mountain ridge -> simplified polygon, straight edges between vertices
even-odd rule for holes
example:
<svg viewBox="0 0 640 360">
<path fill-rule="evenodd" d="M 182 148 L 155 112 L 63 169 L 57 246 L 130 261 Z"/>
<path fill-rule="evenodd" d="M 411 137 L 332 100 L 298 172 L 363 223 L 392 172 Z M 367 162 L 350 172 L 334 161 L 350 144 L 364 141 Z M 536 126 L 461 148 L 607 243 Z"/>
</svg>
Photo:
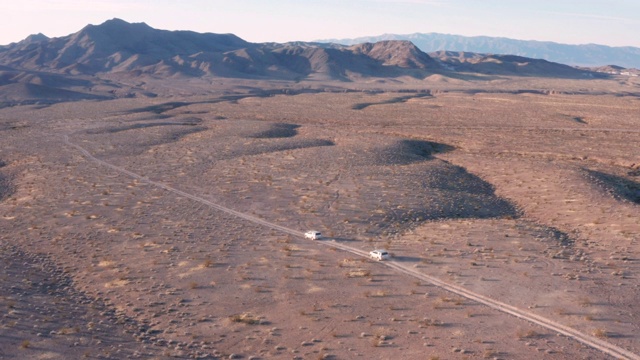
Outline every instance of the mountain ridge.
<svg viewBox="0 0 640 360">
<path fill-rule="evenodd" d="M 373 42 L 385 40 L 408 40 L 412 42 L 420 49 L 426 53 L 430 53 L 438 51 L 459 51 L 490 54 L 515 55 L 546 60 L 574 66 L 594 67 L 609 65 L 616 65 L 628 68 L 640 68 L 640 48 L 630 46 L 616 47 L 594 44 L 571 45 L 548 41 L 526 40 L 520 40 L 503 37 L 477 36 L 467 36 L 437 33 L 415 33 L 411 34 L 387 34 L 354 38 L 315 40 L 318 42 L 342 44 L 347 46 L 363 42 Z"/>
<path fill-rule="evenodd" d="M 611 76 L 548 61 L 509 55 L 443 52 L 427 54 L 409 40 L 387 40 L 348 45 L 302 42 L 280 43 L 250 43 L 233 34 L 198 33 L 191 31 L 172 31 L 155 29 L 144 23 L 131 23 L 118 19 L 112 19 L 98 25 L 87 25 L 77 32 L 63 37 L 49 38 L 41 34 L 32 35 L 22 41 L 0 48 L 0 86 L 4 92 L 0 97 L 4 102 L 19 102 L 22 98 L 31 96 L 37 101 L 44 99 L 58 101 L 66 96 L 73 99 L 145 96 L 156 96 L 160 93 L 169 93 L 195 78 L 201 79 L 201 84 L 210 84 L 221 79 L 235 79 L 252 82 L 269 81 L 306 82 L 308 86 L 327 86 L 321 82 L 376 84 L 391 82 L 397 84 L 408 83 L 417 84 L 428 79 L 464 81 L 468 79 L 496 79 L 503 76 L 546 77 L 580 79 Z"/>
<path fill-rule="evenodd" d="M 0 49 L 0 64 L 14 68 L 34 70 L 49 70 L 73 75 L 77 74 L 94 75 L 98 73 L 139 71 L 163 76 L 181 74 L 196 76 L 206 75 L 240 77 L 245 75 L 252 76 L 281 77 L 287 79 L 304 77 L 316 71 L 346 80 L 344 71 L 337 68 L 347 67 L 351 72 L 371 75 L 375 70 L 406 69 L 413 67 L 426 70 L 430 67 L 440 68 L 427 54 L 421 52 L 410 42 L 384 42 L 373 47 L 373 52 L 368 53 L 357 47 L 324 47 L 313 44 L 268 44 L 250 43 L 232 34 L 197 33 L 190 31 L 171 31 L 154 29 L 143 23 L 131 23 L 118 19 L 111 19 L 99 25 L 88 25 L 76 33 L 63 37 L 49 39 L 42 36 L 34 36 Z M 384 59 L 384 54 L 397 51 L 412 57 L 406 65 L 399 59 Z M 289 63 L 298 64 L 293 68 L 289 68 Z M 387 75 L 391 72 L 379 71 Z M 321 65 L 322 60 L 329 63 Z M 297 52 L 290 49 L 300 48 Z M 396 71 L 398 76 L 403 71 Z"/>
<path fill-rule="evenodd" d="M 490 70 L 488 65 L 480 66 L 475 54 L 465 61 L 438 53 L 429 55 L 410 40 L 384 40 L 347 45 L 299 42 L 283 43 L 250 43 L 232 34 L 199 33 L 191 31 L 172 31 L 155 29 L 144 23 L 131 23 L 115 18 L 98 25 L 87 25 L 77 32 L 64 37 L 48 38 L 41 34 L 29 36 L 24 40 L 0 49 L 0 65 L 7 67 L 32 71 L 48 71 L 72 75 L 92 75 L 110 73 L 130 74 L 135 77 L 144 74 L 162 77 L 184 76 L 193 77 L 209 76 L 247 78 L 272 78 L 284 80 L 319 79 L 351 81 L 365 77 L 399 77 L 406 76 L 418 79 L 431 75 L 446 73 L 451 70 L 495 74 L 529 76 L 556 76 L 576 78 L 585 77 L 589 70 L 572 68 L 561 64 L 547 63 L 537 72 L 531 64 L 540 64 L 542 60 L 509 58 L 504 55 L 482 55 L 485 63 L 492 62 L 506 65 Z"/>
</svg>

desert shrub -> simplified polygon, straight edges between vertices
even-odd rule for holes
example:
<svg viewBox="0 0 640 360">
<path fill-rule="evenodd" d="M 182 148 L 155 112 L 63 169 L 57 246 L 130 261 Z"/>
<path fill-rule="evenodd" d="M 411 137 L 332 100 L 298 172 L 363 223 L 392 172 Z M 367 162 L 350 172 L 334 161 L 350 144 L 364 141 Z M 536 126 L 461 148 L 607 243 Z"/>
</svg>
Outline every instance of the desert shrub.
<svg viewBox="0 0 640 360">
<path fill-rule="evenodd" d="M 236 314 L 229 317 L 232 322 L 248 324 L 249 325 L 256 325 L 260 324 L 260 318 L 252 314 L 248 313 L 244 313 L 240 314 Z"/>
</svg>

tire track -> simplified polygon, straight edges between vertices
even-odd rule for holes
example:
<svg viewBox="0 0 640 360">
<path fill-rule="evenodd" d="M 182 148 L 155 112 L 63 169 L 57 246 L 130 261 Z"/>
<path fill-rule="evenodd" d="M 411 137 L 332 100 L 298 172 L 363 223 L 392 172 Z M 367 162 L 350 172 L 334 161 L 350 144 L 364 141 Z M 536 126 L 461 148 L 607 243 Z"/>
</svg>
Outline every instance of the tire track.
<svg viewBox="0 0 640 360">
<path fill-rule="evenodd" d="M 258 224 L 259 224 L 296 236 L 304 236 L 303 231 L 298 231 L 265 221 L 265 220 L 243 213 L 234 210 L 193 195 L 177 189 L 162 183 L 151 180 L 147 177 L 142 176 L 97 158 L 92 155 L 85 149 L 78 145 L 73 143 L 69 140 L 68 135 L 64 135 L 64 139 L 65 143 L 79 150 L 84 156 L 92 161 L 116 171 L 157 187 L 161 188 L 176 194 L 204 204 L 216 209 Z"/>
<path fill-rule="evenodd" d="M 616 358 L 634 360 L 640 360 L 640 356 L 632 352 L 593 336 L 588 335 L 574 329 L 538 315 L 476 293 L 454 284 L 448 283 L 439 279 L 417 271 L 396 261 L 390 260 L 380 263 L 399 272 L 430 283 L 445 290 L 521 319 L 525 320 L 561 334 Z M 131 177 L 163 189 L 183 197 L 188 198 L 229 214 L 294 236 L 305 237 L 303 232 L 275 224 L 259 218 L 223 206 L 197 196 L 193 195 L 159 182 L 154 181 L 130 171 L 97 158 L 82 147 L 70 141 L 68 135 L 64 135 L 63 139 L 66 144 L 76 149 L 86 158 L 96 163 Z M 315 241 L 319 244 L 339 249 L 360 256 L 368 258 L 368 252 L 334 241 Z"/>
</svg>

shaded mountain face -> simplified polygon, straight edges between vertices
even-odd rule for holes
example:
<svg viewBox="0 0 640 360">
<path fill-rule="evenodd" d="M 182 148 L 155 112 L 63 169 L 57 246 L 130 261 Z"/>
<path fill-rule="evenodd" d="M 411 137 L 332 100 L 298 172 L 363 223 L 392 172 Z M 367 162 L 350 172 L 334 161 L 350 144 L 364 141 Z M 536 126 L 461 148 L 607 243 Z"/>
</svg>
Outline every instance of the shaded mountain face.
<svg viewBox="0 0 640 360">
<path fill-rule="evenodd" d="M 323 46 L 300 44 L 284 44 L 273 49 L 272 53 L 277 57 L 279 64 L 297 73 L 308 77 L 329 79 L 350 80 L 356 77 L 390 77 L 409 76 L 417 78 L 422 78 L 428 75 L 442 70 L 441 66 L 428 55 L 422 52 L 409 42 L 403 41 L 387 41 L 374 44 L 367 43 L 349 47 Z"/>
<path fill-rule="evenodd" d="M 573 67 L 540 59 L 535 59 L 512 55 L 504 55 L 482 54 L 466 52 L 440 51 L 429 54 L 451 71 L 477 73 L 495 75 L 538 76 L 569 78 L 585 78 L 597 76 L 590 71 L 578 69 Z"/>
<path fill-rule="evenodd" d="M 403 68 L 416 68 L 420 69 L 437 68 L 436 62 L 428 55 L 421 51 L 412 43 L 408 41 L 381 41 L 376 43 L 364 43 L 352 46 L 349 49 L 357 54 L 362 54 L 376 60 L 381 61 L 383 65 L 396 66 Z"/>
<path fill-rule="evenodd" d="M 0 49 L 0 64 L 18 69 L 52 71 L 59 73 L 93 75 L 103 73 L 123 73 L 155 75 L 162 77 L 177 75 L 194 76 L 215 76 L 248 78 L 259 77 L 291 80 L 312 77 L 342 80 L 350 80 L 350 76 L 404 76 L 425 77 L 429 71 L 439 70 L 439 65 L 408 41 L 388 41 L 375 44 L 365 44 L 354 47 L 322 47 L 307 43 L 285 44 L 256 44 L 247 42 L 231 34 L 198 33 L 187 31 L 168 31 L 154 29 L 143 23 L 128 23 L 117 18 L 96 26 L 90 24 L 78 32 L 65 37 L 49 39 L 41 35 L 34 35 L 20 42 Z"/>
<path fill-rule="evenodd" d="M 640 76 L 640 69 L 634 68 L 630 69 L 624 68 L 620 66 L 614 65 L 607 65 L 603 66 L 586 68 L 581 69 L 594 72 L 607 74 L 614 75 L 639 76 Z"/>
<path fill-rule="evenodd" d="M 104 100 L 116 97 L 134 97 L 129 88 L 125 88 L 109 81 L 91 77 L 55 73 L 43 71 L 21 70 L 0 65 L 0 108 L 8 105 L 25 104 L 47 104 L 66 101 L 85 100 Z M 150 95 L 143 91 L 138 91 L 139 95 Z"/>
<path fill-rule="evenodd" d="M 0 52 L 0 62 L 5 65 L 27 69 L 47 69 L 74 74 L 94 74 L 100 72 L 127 70 L 158 64 L 175 56 L 196 54 L 203 52 L 219 52 L 233 50 L 245 47 L 248 43 L 234 35 L 202 34 L 186 31 L 167 31 L 154 29 L 143 23 L 131 24 L 115 18 L 97 26 L 89 25 L 78 32 L 69 36 L 39 41 L 23 41 L 7 48 Z"/>
<path fill-rule="evenodd" d="M 349 39 L 340 39 L 320 40 L 326 42 L 350 45 L 366 42 L 375 42 L 387 40 L 403 40 L 410 41 L 423 51 L 427 53 L 445 50 L 491 54 L 512 54 L 526 57 L 546 60 L 574 66 L 585 66 L 592 67 L 613 64 L 627 68 L 640 68 L 640 48 L 634 47 L 612 47 L 594 44 L 578 45 L 572 45 L 541 41 L 527 41 L 496 37 L 479 36 L 471 37 L 434 33 L 417 33 L 405 35 L 395 34 Z"/>
</svg>

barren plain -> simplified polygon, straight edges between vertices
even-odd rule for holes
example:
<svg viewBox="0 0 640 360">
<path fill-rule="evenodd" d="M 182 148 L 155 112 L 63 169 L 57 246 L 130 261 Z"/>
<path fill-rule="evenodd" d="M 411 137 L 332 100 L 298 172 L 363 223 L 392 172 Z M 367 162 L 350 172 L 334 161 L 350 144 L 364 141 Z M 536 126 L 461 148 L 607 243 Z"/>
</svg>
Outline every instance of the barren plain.
<svg viewBox="0 0 640 360">
<path fill-rule="evenodd" d="M 511 78 L 498 81 L 464 81 L 435 75 L 425 80 L 401 83 L 377 82 L 343 90 L 331 83 L 310 92 L 302 82 L 263 97 L 243 90 L 242 81 L 228 85 L 225 92 L 186 96 L 192 84 L 174 84 L 157 98 L 82 101 L 0 108 L 0 304 L 0 359 L 240 358 L 255 359 L 640 359 L 640 99 L 637 95 L 640 83 L 633 78 L 590 80 Z M 359 255 L 377 248 L 387 248 L 394 256 L 389 262 L 376 262 Z M 322 231 L 326 238 L 315 242 L 295 234 L 311 229 Z M 583 337 L 562 333 L 556 323 Z"/>
</svg>

